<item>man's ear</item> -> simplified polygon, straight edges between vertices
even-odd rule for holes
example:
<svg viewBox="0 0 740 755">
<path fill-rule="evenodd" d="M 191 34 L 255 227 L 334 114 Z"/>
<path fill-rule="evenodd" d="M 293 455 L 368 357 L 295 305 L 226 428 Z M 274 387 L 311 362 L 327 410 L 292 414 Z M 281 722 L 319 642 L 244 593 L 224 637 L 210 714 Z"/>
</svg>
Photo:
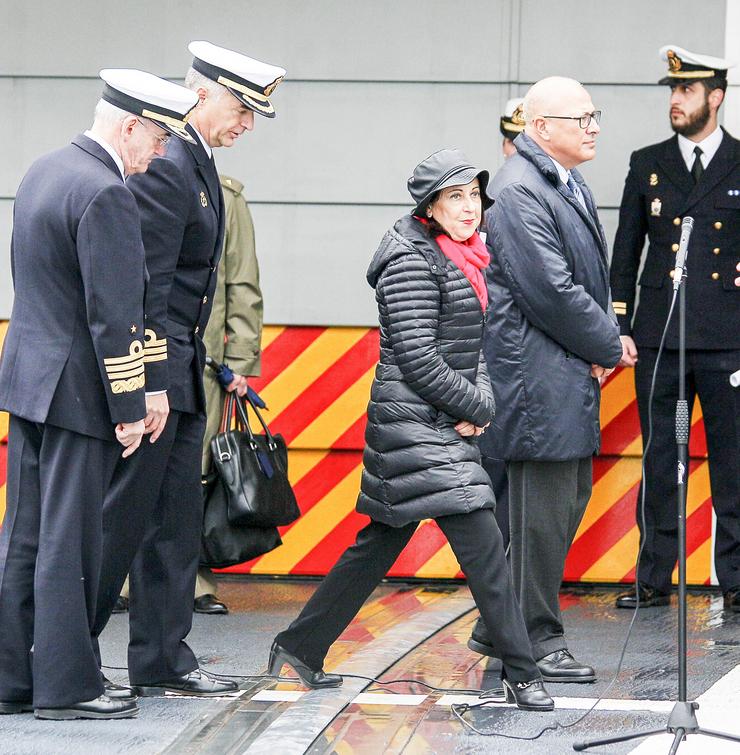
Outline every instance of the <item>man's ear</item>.
<svg viewBox="0 0 740 755">
<path fill-rule="evenodd" d="M 201 87 L 197 89 L 197 93 L 199 101 L 199 105 L 204 103 L 207 98 L 208 93 L 206 89 L 202 87 Z"/>
<path fill-rule="evenodd" d="M 127 117 L 122 121 L 121 126 L 121 135 L 123 136 L 130 137 L 132 134 L 137 122 L 137 118 L 132 115 Z"/>
<path fill-rule="evenodd" d="M 531 123 L 531 125 L 538 137 L 545 141 L 549 141 L 551 137 L 549 133 L 547 119 L 540 117 L 536 117 Z"/>
<path fill-rule="evenodd" d="M 720 107 L 724 99 L 725 94 L 723 90 L 719 88 L 715 88 L 708 93 L 707 99 L 710 105 L 710 107 L 716 110 Z"/>
</svg>

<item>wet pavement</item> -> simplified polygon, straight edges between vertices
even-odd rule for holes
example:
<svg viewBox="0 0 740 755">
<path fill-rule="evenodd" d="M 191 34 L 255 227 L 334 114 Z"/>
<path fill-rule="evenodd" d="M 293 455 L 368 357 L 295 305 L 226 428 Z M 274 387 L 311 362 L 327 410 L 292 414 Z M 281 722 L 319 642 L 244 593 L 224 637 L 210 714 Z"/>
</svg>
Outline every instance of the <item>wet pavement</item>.
<svg viewBox="0 0 740 755">
<path fill-rule="evenodd" d="M 0 716 L 0 752 L 27 755 L 138 753 L 287 755 L 297 753 L 350 755 L 356 753 L 573 753 L 572 742 L 623 734 L 636 729 L 662 729 L 677 695 L 677 621 L 675 597 L 672 607 L 643 609 L 635 622 L 620 674 L 611 686 L 633 612 L 614 609 L 615 590 L 583 587 L 560 594 L 570 647 L 575 656 L 595 666 L 599 680 L 593 684 L 551 684 L 549 690 L 557 700 L 553 713 L 526 713 L 502 702 L 497 664 L 469 651 L 465 645 L 477 613 L 465 586 L 383 584 L 332 650 L 325 669 L 379 679 L 385 685 L 348 675 L 342 688 L 310 692 L 295 683 L 256 677 L 264 672 L 272 636 L 289 622 L 315 588 L 316 583 L 275 580 L 223 581 L 220 595 L 231 607 L 230 616 L 196 616 L 189 640 L 205 669 L 242 678 L 239 697 L 210 700 L 169 697 L 143 699 L 138 719 L 119 721 L 38 722 L 30 715 Z M 697 715 L 701 725 L 740 733 L 740 615 L 723 613 L 721 595 L 699 593 L 689 595 L 688 696 L 702 703 Z M 127 616 L 114 616 L 101 644 L 109 678 L 125 681 Z M 667 752 L 671 742 L 663 737 L 593 748 L 594 753 Z M 740 745 L 691 736 L 679 753 L 740 753 Z M 485 706 L 464 711 L 452 704 L 476 704 L 478 690 L 493 691 Z M 563 729 L 582 717 L 601 695 L 606 699 L 579 724 Z M 546 727 L 553 727 L 532 741 L 517 738 L 537 736 Z M 459 715 L 480 731 L 464 727 Z"/>
</svg>

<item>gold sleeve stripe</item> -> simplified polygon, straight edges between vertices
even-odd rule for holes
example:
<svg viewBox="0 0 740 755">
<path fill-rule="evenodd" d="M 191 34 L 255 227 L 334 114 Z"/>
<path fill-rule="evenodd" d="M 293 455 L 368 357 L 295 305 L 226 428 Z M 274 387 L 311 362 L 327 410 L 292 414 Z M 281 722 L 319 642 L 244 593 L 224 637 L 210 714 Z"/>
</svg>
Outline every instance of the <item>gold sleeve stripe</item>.
<svg viewBox="0 0 740 755">
<path fill-rule="evenodd" d="M 167 341 L 166 337 L 161 338 L 157 338 L 155 331 L 147 328 L 144 335 L 145 348 L 149 348 L 161 346 L 166 346 Z"/>
<path fill-rule="evenodd" d="M 120 370 L 113 372 L 108 369 L 107 374 L 110 381 L 123 378 L 128 378 L 143 374 L 144 370 L 144 365 L 143 362 L 132 369 Z"/>
<path fill-rule="evenodd" d="M 150 347 L 145 346 L 144 351 L 144 355 L 156 354 L 167 353 L 167 348 L 166 344 L 162 346 Z"/>
<path fill-rule="evenodd" d="M 152 355 L 147 354 L 144 358 L 144 364 L 154 362 L 163 361 L 167 361 L 167 356 L 166 351 L 165 353 Z"/>
<path fill-rule="evenodd" d="M 143 356 L 139 356 L 138 358 L 129 362 L 124 362 L 105 365 L 106 370 L 109 374 L 116 373 L 133 369 L 139 366 L 143 363 Z"/>
<path fill-rule="evenodd" d="M 142 375 L 134 378 L 117 380 L 111 382 L 111 389 L 113 394 L 117 394 L 136 391 L 137 390 L 144 387 L 145 383 L 145 379 L 144 375 Z"/>
<path fill-rule="evenodd" d="M 104 358 L 104 363 L 106 366 L 120 364 L 132 363 L 140 360 L 142 356 L 144 347 L 140 340 L 135 340 L 130 345 L 129 350 L 129 354 L 125 356 Z"/>
</svg>

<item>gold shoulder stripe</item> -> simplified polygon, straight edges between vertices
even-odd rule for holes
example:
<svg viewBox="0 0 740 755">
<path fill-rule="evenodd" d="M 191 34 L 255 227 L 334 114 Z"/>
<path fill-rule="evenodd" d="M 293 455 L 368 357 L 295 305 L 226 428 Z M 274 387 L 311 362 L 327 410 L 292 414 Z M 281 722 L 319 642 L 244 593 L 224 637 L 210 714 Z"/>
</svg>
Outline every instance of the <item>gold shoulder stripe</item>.
<svg viewBox="0 0 740 755">
<path fill-rule="evenodd" d="M 111 389 L 113 394 L 117 394 L 129 392 L 132 392 L 144 387 L 145 383 L 145 378 L 143 374 L 142 375 L 124 380 L 116 380 L 111 382 Z"/>
</svg>

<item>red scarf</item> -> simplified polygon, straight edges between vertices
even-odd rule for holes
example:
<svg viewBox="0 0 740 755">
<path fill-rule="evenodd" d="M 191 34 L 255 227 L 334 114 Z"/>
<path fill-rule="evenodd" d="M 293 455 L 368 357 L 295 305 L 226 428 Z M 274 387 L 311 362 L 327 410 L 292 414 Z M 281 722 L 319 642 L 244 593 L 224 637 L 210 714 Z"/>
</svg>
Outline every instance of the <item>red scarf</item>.
<svg viewBox="0 0 740 755">
<path fill-rule="evenodd" d="M 444 234 L 438 235 L 435 240 L 446 257 L 452 261 L 464 274 L 473 288 L 484 312 L 488 303 L 488 294 L 485 276 L 482 271 L 490 264 L 490 255 L 484 243 L 477 231 L 466 241 L 456 241 Z"/>
</svg>

